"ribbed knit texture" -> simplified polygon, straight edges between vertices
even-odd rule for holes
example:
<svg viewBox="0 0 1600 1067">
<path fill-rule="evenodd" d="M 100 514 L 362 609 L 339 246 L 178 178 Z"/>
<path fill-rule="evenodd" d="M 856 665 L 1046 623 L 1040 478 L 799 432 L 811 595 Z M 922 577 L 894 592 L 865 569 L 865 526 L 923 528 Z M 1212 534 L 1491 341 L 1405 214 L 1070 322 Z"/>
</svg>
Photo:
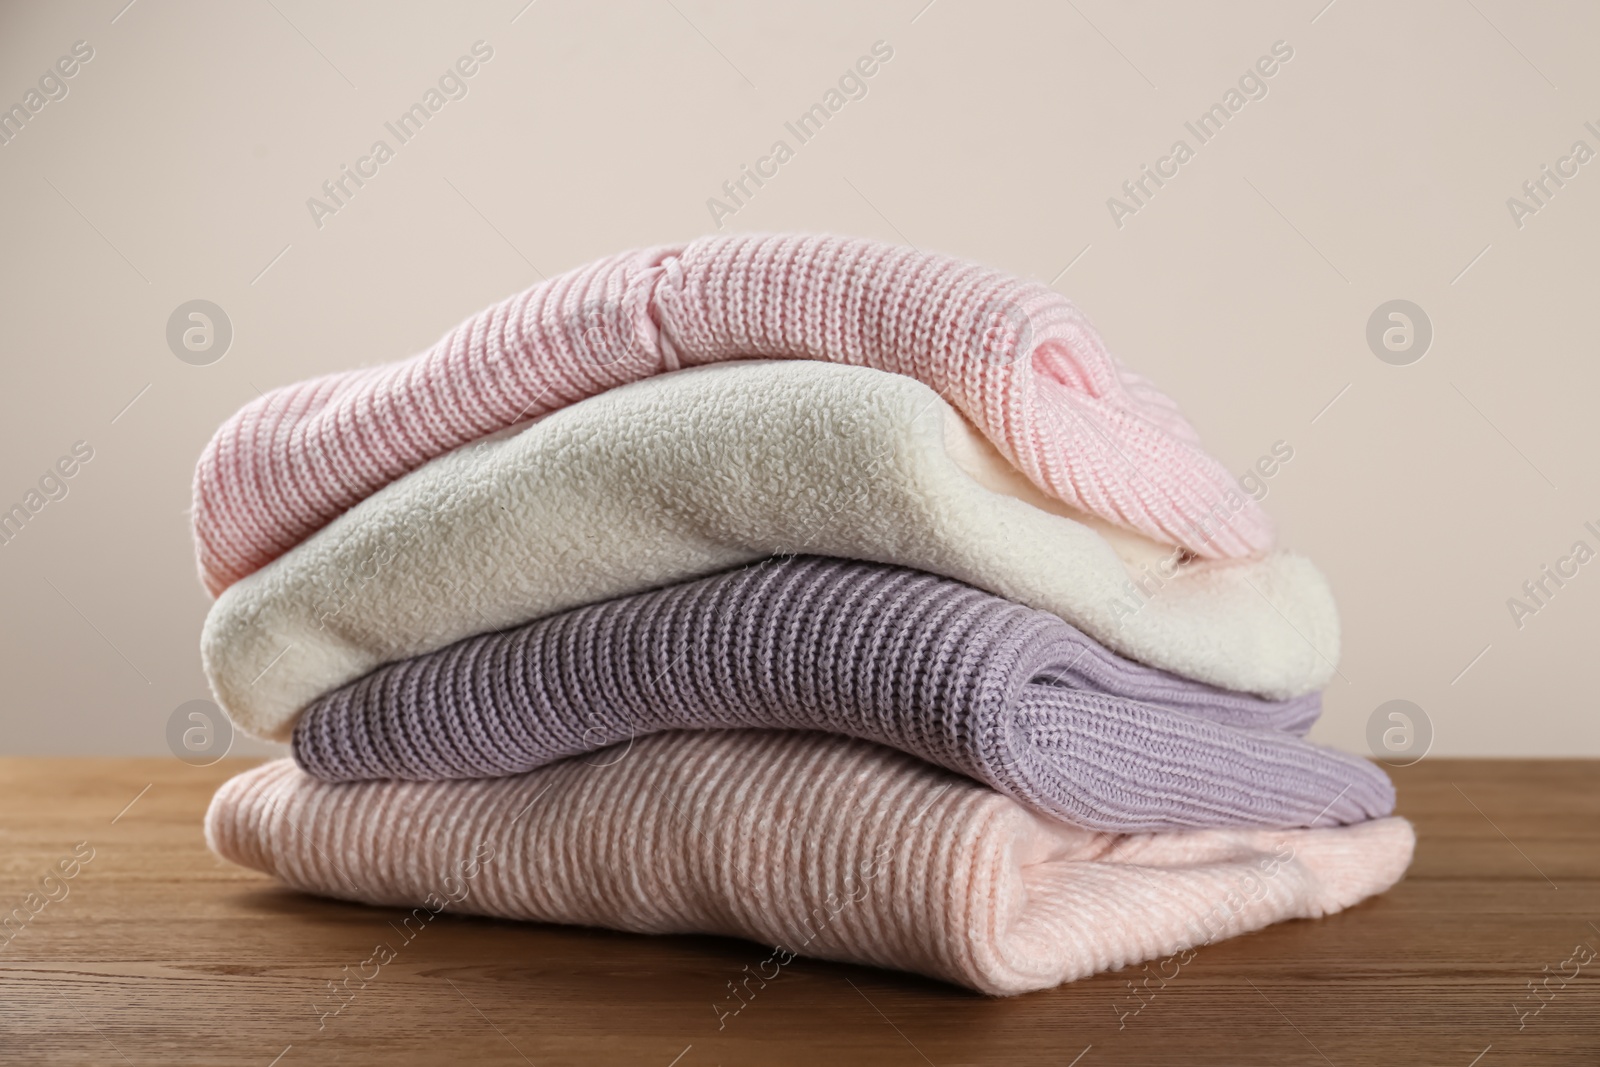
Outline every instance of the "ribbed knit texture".
<svg viewBox="0 0 1600 1067">
<path fill-rule="evenodd" d="M 892 563 L 944 575 L 1059 616 L 1124 656 L 1214 685 L 1280 699 L 1315 691 L 1330 677 L 1338 655 L 1338 619 L 1328 587 L 1311 563 L 1285 552 L 1249 561 L 1198 561 L 1158 573 L 1159 545 L 1120 530 L 1109 534 L 984 485 L 955 452 L 976 463 L 963 421 L 932 390 L 902 375 L 808 361 L 758 361 L 695 368 L 623 386 L 550 415 L 531 427 L 442 456 L 366 500 L 285 556 L 223 592 L 207 619 L 201 650 L 217 699 L 243 730 L 286 739 L 294 717 L 313 700 L 391 661 L 431 652 L 478 632 L 513 627 L 562 610 L 695 578 L 775 555 L 803 553 Z"/>
<path fill-rule="evenodd" d="M 1272 541 L 1267 518 L 1222 466 L 1208 456 L 1171 401 L 1112 357 L 1079 310 L 1048 287 L 965 261 L 863 239 L 817 236 L 709 236 L 684 245 L 624 253 L 591 263 L 513 296 L 463 322 L 427 351 L 402 362 L 336 374 L 272 390 L 223 424 L 196 468 L 193 518 L 202 580 L 213 594 L 274 559 L 380 488 L 442 453 L 630 381 L 691 365 L 750 357 L 819 360 L 870 367 L 918 378 L 945 396 L 1035 484 L 1058 499 L 1204 557 L 1235 557 L 1264 552 Z"/>
<path fill-rule="evenodd" d="M 766 562 L 743 570 L 564 613 L 511 632 L 476 636 L 436 653 L 390 665 L 313 703 L 294 728 L 294 756 L 310 773 L 327 780 L 470 778 L 524 773 L 561 758 L 675 728 L 783 727 L 827 731 L 882 742 L 991 785 L 1042 814 L 1097 830 L 1122 831 L 1239 826 L 1339 825 L 1390 814 L 1393 788 L 1375 765 L 1275 730 L 1307 728 L 1321 705 L 1316 695 L 1280 704 L 1204 686 L 1117 657 L 1056 617 L 920 572 L 870 563 L 803 557 Z"/>
<path fill-rule="evenodd" d="M 995 994 L 1023 993 L 1295 918 L 1334 913 L 1392 885 L 1408 866 L 1414 841 L 1409 824 L 1396 817 L 1338 829 L 1106 835 L 1046 822 L 994 791 L 883 747 L 823 734 L 771 731 L 668 733 L 518 777 L 445 782 L 322 783 L 285 760 L 266 764 L 224 783 L 205 818 L 208 843 L 218 855 L 307 891 L 389 907 L 420 908 L 419 924 L 437 910 L 648 932 L 730 934 L 795 953 L 918 972 Z"/>
</svg>

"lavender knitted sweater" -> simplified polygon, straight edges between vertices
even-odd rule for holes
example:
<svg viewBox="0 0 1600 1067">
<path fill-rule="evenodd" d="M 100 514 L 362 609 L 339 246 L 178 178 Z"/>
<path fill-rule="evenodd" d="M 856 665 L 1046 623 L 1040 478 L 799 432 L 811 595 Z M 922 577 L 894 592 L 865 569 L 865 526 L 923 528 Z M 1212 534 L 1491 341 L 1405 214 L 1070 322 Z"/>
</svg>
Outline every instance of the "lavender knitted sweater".
<svg viewBox="0 0 1600 1067">
<path fill-rule="evenodd" d="M 1323 826 L 1358 822 L 1392 812 L 1393 787 L 1374 765 L 1301 739 L 1320 708 L 1315 695 L 1281 703 L 1221 690 L 1122 659 L 1053 615 L 1007 601 L 949 579 L 893 566 L 813 557 L 792 557 L 558 614 L 507 632 L 482 634 L 429 654 L 389 664 L 311 704 L 294 728 L 294 756 L 308 772 L 325 780 L 470 778 L 512 775 L 665 729 L 810 728 L 885 743 L 991 785 L 1043 814 L 1093 829 L 1118 832 L 1222 826 Z"/>
</svg>

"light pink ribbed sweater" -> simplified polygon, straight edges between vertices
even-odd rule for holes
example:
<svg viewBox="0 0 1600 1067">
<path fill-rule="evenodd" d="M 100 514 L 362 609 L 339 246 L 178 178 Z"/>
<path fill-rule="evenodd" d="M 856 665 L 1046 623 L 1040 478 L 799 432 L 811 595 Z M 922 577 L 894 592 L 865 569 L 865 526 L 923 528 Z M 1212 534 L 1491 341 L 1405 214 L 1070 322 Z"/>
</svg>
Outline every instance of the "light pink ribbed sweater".
<svg viewBox="0 0 1600 1067">
<path fill-rule="evenodd" d="M 1173 402 L 1113 358 L 1079 310 L 1052 289 L 965 261 L 863 239 L 777 235 L 715 237 L 604 258 L 516 295 L 463 322 L 429 350 L 406 361 L 335 374 L 277 389 L 248 404 L 220 428 L 197 465 L 193 517 L 202 580 L 213 594 L 284 553 L 362 499 L 446 451 L 628 382 L 689 365 L 744 358 L 799 358 L 865 366 L 915 377 L 939 391 L 1039 488 L 1067 503 L 1209 558 L 1261 553 L 1272 543 L 1268 520 L 1223 467 L 1205 453 Z"/>
<path fill-rule="evenodd" d="M 459 912 L 659 933 L 696 932 L 740 936 L 790 952 L 919 972 L 999 995 L 1026 992 L 1263 927 L 1278 920 L 1334 913 L 1392 885 L 1408 866 L 1414 841 L 1409 823 L 1393 817 L 1339 829 L 1107 835 L 1047 822 L 992 790 L 888 749 L 831 735 L 774 731 L 664 733 L 517 777 L 425 783 L 383 781 L 337 785 L 311 778 L 286 759 L 266 764 L 224 783 L 206 815 L 207 841 L 220 856 L 311 892 L 387 906 Z"/>
</svg>

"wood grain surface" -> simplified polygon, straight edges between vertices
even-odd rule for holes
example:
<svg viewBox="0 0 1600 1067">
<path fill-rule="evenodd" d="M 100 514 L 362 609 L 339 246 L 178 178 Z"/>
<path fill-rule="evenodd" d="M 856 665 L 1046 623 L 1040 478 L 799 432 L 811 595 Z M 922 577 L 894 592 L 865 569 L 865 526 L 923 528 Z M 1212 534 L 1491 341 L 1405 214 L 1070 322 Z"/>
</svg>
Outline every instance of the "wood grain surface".
<svg viewBox="0 0 1600 1067">
<path fill-rule="evenodd" d="M 195 769 L 173 760 L 0 759 L 0 911 L 37 911 L 0 949 L 0 1064 L 507 1064 L 638 1064 L 665 1067 L 746 1064 L 959 1064 L 1414 1065 L 1600 1064 L 1600 957 L 1600 862 L 1600 762 L 1431 760 L 1396 771 L 1401 811 L 1416 823 L 1420 843 L 1410 876 L 1389 894 L 1326 920 L 1291 922 L 1203 949 L 1170 980 L 1133 968 L 1016 999 L 991 1000 L 931 981 L 852 966 L 796 960 L 719 1030 L 717 1010 L 730 980 L 766 954 L 753 943 L 706 937 L 649 937 L 441 916 L 335 1016 L 318 1019 L 334 1002 L 326 989 L 369 957 L 399 912 L 314 899 L 212 858 L 202 842 L 201 818 L 212 789 L 245 762 Z"/>
</svg>

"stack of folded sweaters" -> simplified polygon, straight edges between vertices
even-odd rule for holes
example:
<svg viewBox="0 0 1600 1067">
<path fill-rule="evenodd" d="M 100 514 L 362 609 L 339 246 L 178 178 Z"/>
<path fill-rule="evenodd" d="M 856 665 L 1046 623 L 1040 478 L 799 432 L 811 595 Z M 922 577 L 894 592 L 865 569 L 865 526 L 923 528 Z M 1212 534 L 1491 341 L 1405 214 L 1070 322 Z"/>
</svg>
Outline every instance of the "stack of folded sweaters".
<svg viewBox="0 0 1600 1067">
<path fill-rule="evenodd" d="M 1273 549 L 1270 524 L 1164 395 L 1113 358 L 1078 310 L 1049 288 L 959 260 L 866 240 L 783 235 L 710 238 L 611 257 L 536 286 L 470 318 L 420 356 L 286 386 L 249 403 L 215 435 L 197 470 L 194 521 L 203 581 L 217 597 L 201 642 L 214 693 L 240 728 L 294 750 L 223 785 L 206 819 L 213 850 L 303 890 L 375 904 L 662 933 L 733 934 L 798 954 L 911 970 L 1000 995 L 1037 989 L 1294 918 L 1328 915 L 1391 886 L 1408 866 L 1414 837 L 1373 764 L 1305 741 L 1338 652 L 1338 620 L 1325 582 L 1307 560 Z"/>
</svg>

